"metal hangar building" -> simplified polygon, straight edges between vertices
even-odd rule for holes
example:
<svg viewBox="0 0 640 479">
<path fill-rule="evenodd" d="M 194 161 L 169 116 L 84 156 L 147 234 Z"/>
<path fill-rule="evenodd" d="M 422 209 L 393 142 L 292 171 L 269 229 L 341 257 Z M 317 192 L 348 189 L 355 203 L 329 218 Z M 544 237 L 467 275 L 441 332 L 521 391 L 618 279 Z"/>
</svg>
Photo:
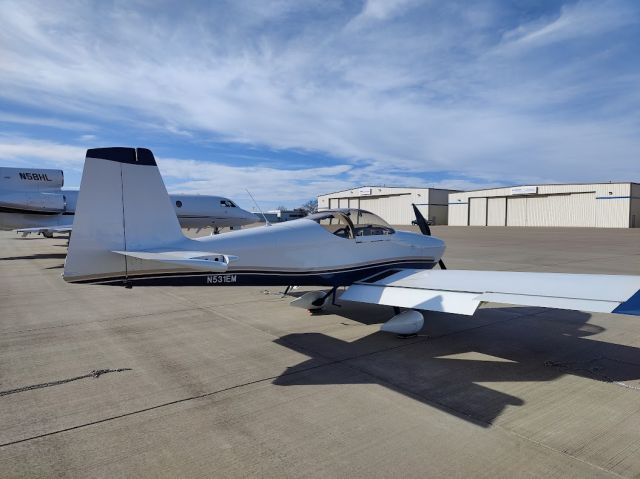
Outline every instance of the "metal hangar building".
<svg viewBox="0 0 640 479">
<path fill-rule="evenodd" d="M 510 187 L 452 193 L 449 197 L 448 225 L 460 226 L 509 226 L 570 227 L 635 228 L 640 227 L 640 183 L 621 183 L 569 184 L 560 184 Z"/>
<path fill-rule="evenodd" d="M 416 205 L 424 216 L 436 225 L 446 225 L 448 220 L 448 210 L 449 194 L 458 191 L 444 189 L 376 186 L 365 186 L 357 188 L 345 190 L 318 196 L 318 211 L 340 208 L 356 208 L 369 211 L 379 216 L 392 225 L 410 225 L 415 218 L 412 207 L 412 203 Z"/>
</svg>

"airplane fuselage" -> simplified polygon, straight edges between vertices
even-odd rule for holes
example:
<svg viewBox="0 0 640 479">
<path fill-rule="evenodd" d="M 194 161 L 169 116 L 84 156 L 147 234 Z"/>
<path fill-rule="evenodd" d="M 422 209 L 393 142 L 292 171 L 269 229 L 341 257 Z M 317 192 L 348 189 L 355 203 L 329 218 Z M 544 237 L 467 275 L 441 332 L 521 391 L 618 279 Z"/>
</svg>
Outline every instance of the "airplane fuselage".
<svg viewBox="0 0 640 479">
<path fill-rule="evenodd" d="M 217 228 L 238 227 L 257 222 L 258 218 L 251 213 L 238 207 L 227 198 L 207 195 L 188 195 L 174 194 L 170 197 L 180 224 L 184 228 Z M 33 192 L 26 196 L 23 204 L 14 203 L 9 206 L 0 206 L 0 230 L 12 230 L 16 229 L 54 227 L 73 224 L 78 194 L 78 190 L 57 190 L 62 197 L 61 209 L 51 211 L 44 211 L 40 208 L 35 208 L 30 205 L 37 201 L 38 195 L 53 195 L 49 193 Z"/>
<path fill-rule="evenodd" d="M 204 238 L 187 238 L 181 231 L 152 153 L 148 149 L 115 148 L 89 149 L 85 163 L 77 212 L 63 276 L 67 282 L 98 283 L 120 285 L 150 284 L 215 286 L 220 285 L 294 285 L 343 286 L 378 273 L 390 274 L 396 268 L 430 269 L 440 260 L 445 248 L 444 242 L 434 237 L 415 233 L 396 231 L 381 218 L 367 211 L 356 209 L 342 209 L 322 211 L 304 218 L 274 225 L 257 227 Z"/>
<path fill-rule="evenodd" d="M 444 242 L 437 238 L 404 231 L 396 231 L 390 234 L 349 238 L 336 236 L 315 221 L 303 218 L 284 223 L 231 232 L 223 235 L 184 240 L 175 248 L 238 256 L 237 260 L 229 264 L 227 271 L 221 274 L 191 270 L 163 269 L 162 265 L 157 269 L 138 270 L 135 258 L 128 258 L 127 281 L 131 284 L 146 285 L 243 286 L 294 285 L 337 286 L 346 285 L 384 271 L 388 272 L 396 268 L 432 269 L 441 257 L 445 248 Z M 125 268 L 98 281 L 94 277 L 88 282 L 101 282 L 121 284 Z"/>
</svg>

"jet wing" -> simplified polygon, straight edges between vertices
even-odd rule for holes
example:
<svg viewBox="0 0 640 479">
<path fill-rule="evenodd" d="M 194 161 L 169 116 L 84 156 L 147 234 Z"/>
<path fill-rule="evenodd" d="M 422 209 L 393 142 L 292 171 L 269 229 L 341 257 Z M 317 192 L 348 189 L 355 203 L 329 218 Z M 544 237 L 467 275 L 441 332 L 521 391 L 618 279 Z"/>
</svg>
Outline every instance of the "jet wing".
<svg viewBox="0 0 640 479">
<path fill-rule="evenodd" d="M 237 260 L 236 256 L 207 252 L 176 250 L 178 251 L 163 250 L 155 251 L 112 251 L 115 253 L 130 257 L 148 261 L 154 261 L 168 264 L 186 267 L 192 269 L 216 272 L 225 272 L 230 262 Z"/>
<path fill-rule="evenodd" d="M 492 302 L 594 312 L 640 315 L 640 276 L 488 271 L 438 270 L 416 270 L 404 269 L 387 271 L 355 283 L 340 297 L 344 300 L 468 315 L 472 315 L 482 302 Z"/>
<path fill-rule="evenodd" d="M 48 226 L 29 228 L 25 228 L 17 229 L 16 232 L 24 234 L 36 233 L 37 234 L 45 232 L 58 233 L 67 233 L 72 231 L 72 225 L 64 225 L 60 226 Z"/>
</svg>

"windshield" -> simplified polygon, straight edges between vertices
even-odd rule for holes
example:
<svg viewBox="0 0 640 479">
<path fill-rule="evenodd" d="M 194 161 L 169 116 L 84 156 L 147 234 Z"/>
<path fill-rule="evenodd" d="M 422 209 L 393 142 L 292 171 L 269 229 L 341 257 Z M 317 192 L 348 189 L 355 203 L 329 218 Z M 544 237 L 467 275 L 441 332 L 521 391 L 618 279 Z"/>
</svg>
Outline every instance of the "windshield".
<svg viewBox="0 0 640 479">
<path fill-rule="evenodd" d="M 315 221 L 337 236 L 345 238 L 351 238 L 364 236 L 385 235 L 393 234 L 395 231 L 381 218 L 374 214 L 364 210 L 352 209 L 341 209 L 337 210 L 329 210 L 310 215 L 307 218 Z"/>
<path fill-rule="evenodd" d="M 220 200 L 220 202 L 221 206 L 229 207 L 236 207 L 236 206 L 232 201 L 227 199 Z"/>
<path fill-rule="evenodd" d="M 307 216 L 306 218 L 315 221 L 336 236 L 344 238 L 354 238 L 353 226 L 347 216 L 342 211 L 326 211 Z"/>
<path fill-rule="evenodd" d="M 363 210 L 349 210 L 349 217 L 354 226 L 355 236 L 366 236 L 387 235 L 392 234 L 395 232 L 388 224 L 388 223 L 378 216 L 370 212 Z"/>
</svg>

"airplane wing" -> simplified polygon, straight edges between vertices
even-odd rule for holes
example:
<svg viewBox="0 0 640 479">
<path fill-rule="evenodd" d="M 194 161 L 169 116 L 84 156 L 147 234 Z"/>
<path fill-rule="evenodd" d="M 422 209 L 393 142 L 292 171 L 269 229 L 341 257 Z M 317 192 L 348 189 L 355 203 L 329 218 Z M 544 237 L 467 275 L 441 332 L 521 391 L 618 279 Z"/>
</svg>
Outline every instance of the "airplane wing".
<svg viewBox="0 0 640 479">
<path fill-rule="evenodd" d="M 594 312 L 640 315 L 640 276 L 488 271 L 444 270 L 405 270 L 388 270 L 355 283 L 340 297 L 344 300 L 458 314 L 472 315 L 481 303 L 492 302 Z"/>
<path fill-rule="evenodd" d="M 147 261 L 154 261 L 173 265 L 186 267 L 192 269 L 216 272 L 225 272 L 230 262 L 237 260 L 237 256 L 226 255 L 208 252 L 190 251 L 179 250 L 177 251 L 165 250 L 155 251 L 112 251 L 115 253 L 134 258 Z"/>
<path fill-rule="evenodd" d="M 61 226 L 48 226 L 29 228 L 25 228 L 17 229 L 16 232 L 21 233 L 25 235 L 32 233 L 37 234 L 45 232 L 58 233 L 68 233 L 72 231 L 72 225 L 63 225 Z"/>
</svg>

